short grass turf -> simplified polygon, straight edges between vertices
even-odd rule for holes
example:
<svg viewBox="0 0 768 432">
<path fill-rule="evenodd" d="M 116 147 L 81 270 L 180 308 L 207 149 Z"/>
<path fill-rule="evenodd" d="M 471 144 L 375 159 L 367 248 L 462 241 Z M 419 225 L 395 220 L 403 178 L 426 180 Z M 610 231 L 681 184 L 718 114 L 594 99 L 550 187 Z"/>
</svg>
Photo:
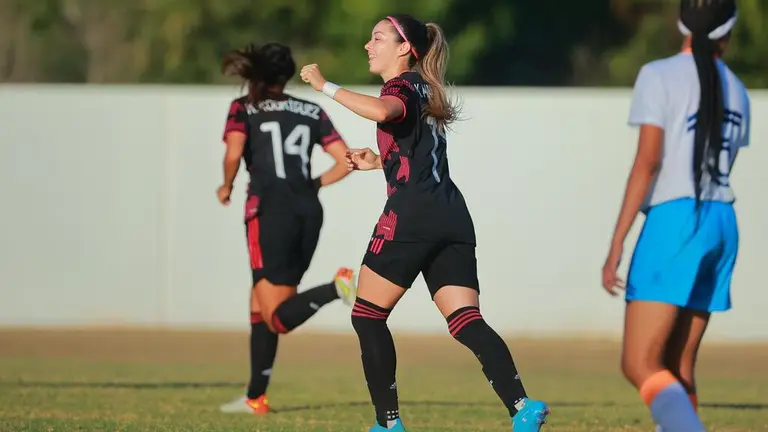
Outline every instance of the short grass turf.
<svg viewBox="0 0 768 432">
<path fill-rule="evenodd" d="M 219 405 L 241 395 L 248 374 L 246 333 L 202 332 L 178 332 L 151 330 L 44 330 L 0 329 L 0 431 L 168 431 L 242 431 L 363 432 L 372 424 L 374 418 L 363 376 L 356 337 L 347 335 L 317 335 L 302 333 L 282 337 L 269 395 L 275 413 L 264 417 L 219 413 Z M 525 340 L 507 339 L 530 395 L 548 401 L 554 411 L 543 431 L 650 431 L 654 428 L 637 394 L 619 373 L 619 343 L 590 340 Z M 398 352 L 398 382 L 403 420 L 409 431 L 511 431 L 508 415 L 483 376 L 473 355 L 447 335 L 430 337 L 395 335 Z M 768 345 L 706 343 L 700 356 L 698 378 L 701 413 L 709 431 L 768 431 Z"/>
</svg>

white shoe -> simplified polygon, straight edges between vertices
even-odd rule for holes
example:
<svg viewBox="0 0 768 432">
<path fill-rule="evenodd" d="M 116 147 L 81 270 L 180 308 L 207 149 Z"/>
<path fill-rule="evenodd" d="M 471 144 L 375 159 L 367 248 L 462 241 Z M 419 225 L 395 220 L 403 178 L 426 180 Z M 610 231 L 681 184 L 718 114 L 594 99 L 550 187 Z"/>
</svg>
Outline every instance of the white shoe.
<svg viewBox="0 0 768 432">
<path fill-rule="evenodd" d="M 250 399 L 246 396 L 242 396 L 230 402 L 220 406 L 220 411 L 226 413 L 240 413 L 263 414 L 269 413 L 270 411 L 266 395 L 263 395 L 255 399 Z"/>
<path fill-rule="evenodd" d="M 337 273 L 334 279 L 334 282 L 338 296 L 344 303 L 350 306 L 354 304 L 357 294 L 357 288 L 354 277 L 354 271 L 349 268 L 340 268 Z"/>
</svg>

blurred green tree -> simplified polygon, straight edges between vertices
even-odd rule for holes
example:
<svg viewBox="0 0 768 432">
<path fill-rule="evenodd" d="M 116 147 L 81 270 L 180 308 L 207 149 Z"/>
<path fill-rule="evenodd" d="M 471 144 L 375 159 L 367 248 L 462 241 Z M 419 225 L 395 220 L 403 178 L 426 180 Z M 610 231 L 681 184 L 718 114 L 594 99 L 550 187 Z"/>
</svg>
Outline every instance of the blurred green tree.
<svg viewBox="0 0 768 432">
<path fill-rule="evenodd" d="M 672 55 L 680 50 L 682 39 L 676 25 L 679 7 L 677 2 L 633 0 L 613 0 L 615 15 L 633 35 L 626 43 L 602 53 L 602 63 L 609 68 L 605 85 L 632 85 L 638 70 L 642 64 L 650 60 Z M 724 59 L 749 88 L 768 88 L 768 29 L 768 3 L 763 0 L 738 0 L 739 19 Z"/>
<path fill-rule="evenodd" d="M 593 0 L 586 2 L 559 0 L 540 2 L 525 0 L 263 0 L 230 0 L 218 2 L 205 0 L 5 0 L 0 1 L 0 81 L 20 82 L 163 83 L 215 83 L 230 82 L 220 74 L 220 59 L 225 52 L 252 42 L 280 41 L 293 47 L 298 64 L 319 63 L 326 76 L 342 84 L 372 84 L 380 79 L 368 73 L 364 47 L 374 23 L 389 13 L 409 13 L 421 19 L 441 23 L 452 45 L 448 79 L 460 85 L 578 86 L 631 86 L 640 66 L 647 61 L 672 54 L 679 49 L 681 38 L 675 26 L 678 2 L 667 0 Z M 750 87 L 768 87 L 768 1 L 740 0 L 740 21 L 726 59 Z"/>
</svg>

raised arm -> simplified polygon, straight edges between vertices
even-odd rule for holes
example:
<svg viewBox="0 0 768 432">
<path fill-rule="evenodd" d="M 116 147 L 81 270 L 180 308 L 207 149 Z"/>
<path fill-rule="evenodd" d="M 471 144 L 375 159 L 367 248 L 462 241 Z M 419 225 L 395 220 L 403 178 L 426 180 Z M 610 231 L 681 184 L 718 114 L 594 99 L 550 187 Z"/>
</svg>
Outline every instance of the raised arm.
<svg viewBox="0 0 768 432">
<path fill-rule="evenodd" d="M 331 86 L 330 97 L 360 116 L 379 123 L 384 123 L 393 121 L 404 116 L 404 108 L 400 100 L 393 96 L 382 96 L 378 98 L 362 94 L 343 88 L 338 88 L 334 92 Z"/>
<path fill-rule="evenodd" d="M 316 64 L 304 66 L 301 72 L 301 76 L 304 81 L 310 84 L 317 91 L 321 91 L 328 96 L 360 116 L 381 123 L 390 122 L 395 121 L 404 117 L 406 111 L 404 102 L 396 96 L 386 95 L 379 97 L 373 97 L 342 88 L 325 80 Z"/>
</svg>

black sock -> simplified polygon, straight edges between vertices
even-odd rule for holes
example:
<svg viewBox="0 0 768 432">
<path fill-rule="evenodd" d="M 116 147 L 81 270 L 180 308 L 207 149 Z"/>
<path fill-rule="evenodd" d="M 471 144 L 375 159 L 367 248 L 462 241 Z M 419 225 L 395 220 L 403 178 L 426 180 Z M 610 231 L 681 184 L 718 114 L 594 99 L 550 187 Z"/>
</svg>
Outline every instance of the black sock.
<svg viewBox="0 0 768 432">
<path fill-rule="evenodd" d="M 377 423 L 383 427 L 388 427 L 388 421 L 393 421 L 399 417 L 398 399 L 396 381 L 396 355 L 394 343 L 392 336 L 387 326 L 386 321 L 391 311 L 378 306 L 365 300 L 358 298 L 353 308 L 351 321 L 360 341 L 361 355 L 364 372 L 372 402 L 375 408 Z"/>
<path fill-rule="evenodd" d="M 503 340 L 484 320 L 478 308 L 473 306 L 469 306 L 458 309 L 447 317 L 450 334 L 473 352 L 481 363 L 483 372 L 494 390 L 513 416 L 517 413 L 518 409 L 515 405 L 527 396 L 509 349 Z"/>
<path fill-rule="evenodd" d="M 278 335 L 270 330 L 262 318 L 261 313 L 251 313 L 250 357 L 250 364 L 251 376 L 247 392 L 247 397 L 251 399 L 257 398 L 265 393 L 270 380 L 271 372 L 276 354 L 278 342 Z"/>
<path fill-rule="evenodd" d="M 286 300 L 278 306 L 273 315 L 272 320 L 273 326 L 278 333 L 286 333 L 291 331 L 302 324 L 315 314 L 321 307 L 339 298 L 336 289 L 335 284 L 331 282 L 302 292 Z"/>
</svg>

